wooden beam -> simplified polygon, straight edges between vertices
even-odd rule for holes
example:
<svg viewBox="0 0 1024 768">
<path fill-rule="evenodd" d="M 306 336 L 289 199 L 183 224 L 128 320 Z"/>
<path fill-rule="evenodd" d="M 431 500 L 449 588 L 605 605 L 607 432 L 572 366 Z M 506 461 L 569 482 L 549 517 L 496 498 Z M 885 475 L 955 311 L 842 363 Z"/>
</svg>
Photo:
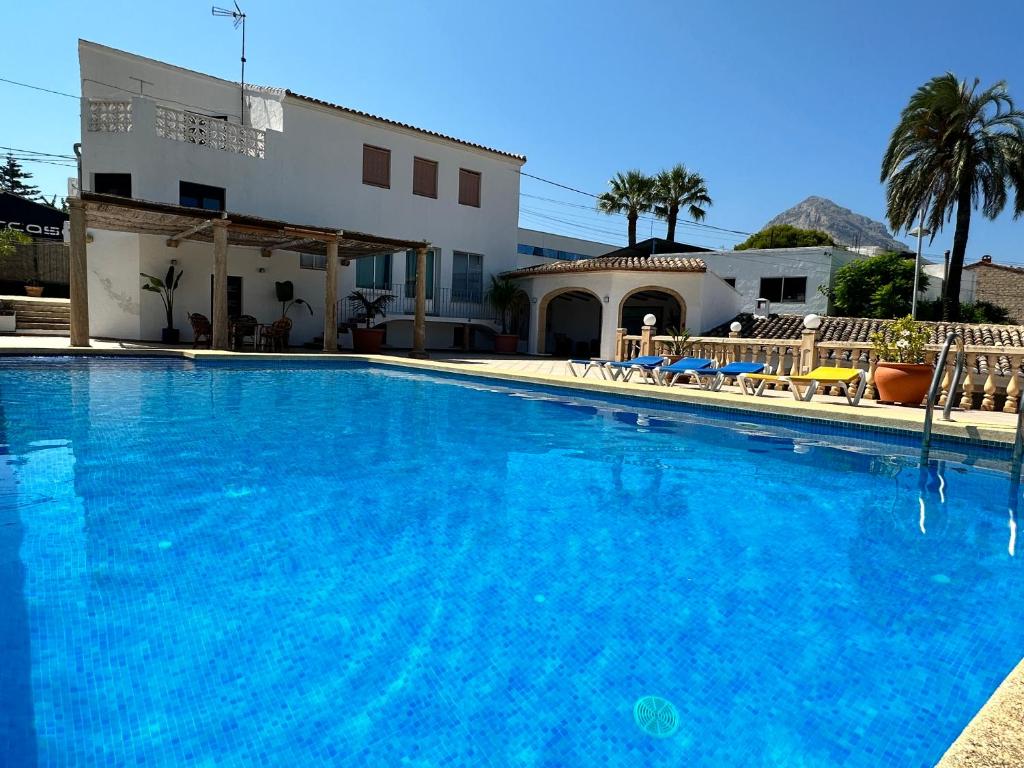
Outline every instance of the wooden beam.
<svg viewBox="0 0 1024 768">
<path fill-rule="evenodd" d="M 287 249 L 317 241 L 313 238 L 305 237 L 289 240 L 269 247 L 264 250 L 287 250 Z M 337 247 L 337 239 L 333 242 Z M 328 245 L 331 243 L 328 240 Z"/>
<path fill-rule="evenodd" d="M 424 244 L 416 249 L 415 300 L 415 310 L 413 334 L 413 349 L 409 356 L 414 358 L 423 359 L 428 357 L 425 348 L 426 318 L 426 262 L 427 248 Z"/>
<path fill-rule="evenodd" d="M 210 227 L 213 220 L 207 220 L 199 223 L 167 239 L 166 244 L 168 247 L 177 248 L 182 240 L 186 239 Z"/>
<path fill-rule="evenodd" d="M 337 323 L 337 292 L 338 270 L 338 242 L 336 241 L 326 243 L 325 297 L 323 348 L 324 352 L 337 352 L 338 348 L 337 343 L 338 330 Z"/>
<path fill-rule="evenodd" d="M 228 271 L 227 259 L 228 253 L 228 227 L 230 222 L 225 219 L 213 220 L 213 293 L 212 348 L 224 350 L 229 347 L 228 333 L 227 281 Z"/>
<path fill-rule="evenodd" d="M 84 201 L 75 197 L 68 197 L 70 226 L 69 272 L 70 320 L 70 344 L 74 347 L 90 347 L 90 339 L 88 293 L 88 275 L 86 237 L 87 219 Z"/>
</svg>

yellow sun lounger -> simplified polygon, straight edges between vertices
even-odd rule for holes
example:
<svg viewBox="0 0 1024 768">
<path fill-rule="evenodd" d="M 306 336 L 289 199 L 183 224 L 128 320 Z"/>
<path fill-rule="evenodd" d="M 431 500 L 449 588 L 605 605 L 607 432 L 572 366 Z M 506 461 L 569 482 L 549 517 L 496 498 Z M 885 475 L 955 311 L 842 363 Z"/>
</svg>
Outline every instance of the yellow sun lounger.
<svg viewBox="0 0 1024 768">
<path fill-rule="evenodd" d="M 757 396 L 762 395 L 768 383 L 786 383 L 795 399 L 802 401 L 811 401 L 819 386 L 837 386 L 850 405 L 858 405 L 866 387 L 866 373 L 858 368 L 818 367 L 803 375 L 793 376 L 761 374 L 740 374 L 737 379 L 742 393 Z"/>
</svg>

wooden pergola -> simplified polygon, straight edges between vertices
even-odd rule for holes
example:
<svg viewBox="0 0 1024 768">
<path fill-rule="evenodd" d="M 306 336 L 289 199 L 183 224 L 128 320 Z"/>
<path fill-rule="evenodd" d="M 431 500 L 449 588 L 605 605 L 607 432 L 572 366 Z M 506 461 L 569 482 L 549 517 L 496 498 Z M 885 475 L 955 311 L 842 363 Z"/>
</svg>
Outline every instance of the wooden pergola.
<svg viewBox="0 0 1024 768">
<path fill-rule="evenodd" d="M 90 346 L 87 274 L 86 231 L 89 226 L 99 229 L 165 237 L 167 247 L 176 247 L 185 240 L 213 243 L 213 288 L 212 349 L 228 349 L 227 279 L 228 273 L 228 245 L 258 249 L 265 255 L 277 250 L 326 255 L 325 288 L 324 352 L 337 352 L 337 281 L 339 261 L 404 250 L 416 250 L 414 342 L 413 357 L 425 357 L 426 290 L 425 279 L 428 242 L 397 239 L 338 229 L 295 224 L 236 213 L 206 210 L 83 191 L 79 198 L 69 198 L 70 218 L 69 289 L 71 346 Z"/>
</svg>

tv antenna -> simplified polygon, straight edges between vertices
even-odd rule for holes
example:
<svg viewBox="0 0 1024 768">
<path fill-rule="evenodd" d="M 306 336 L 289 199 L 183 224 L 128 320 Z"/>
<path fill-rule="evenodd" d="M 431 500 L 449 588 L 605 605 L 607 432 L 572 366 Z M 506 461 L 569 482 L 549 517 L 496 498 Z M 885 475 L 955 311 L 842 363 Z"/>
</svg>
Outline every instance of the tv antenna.
<svg viewBox="0 0 1024 768">
<path fill-rule="evenodd" d="M 234 1 L 234 10 L 215 6 L 212 7 L 212 15 L 216 17 L 229 17 L 233 19 L 233 26 L 236 30 L 241 26 L 242 32 L 241 71 L 241 116 L 240 114 L 241 125 L 244 126 L 245 120 L 245 65 L 246 61 L 245 52 L 245 27 L 246 15 L 239 7 L 237 0 Z"/>
</svg>

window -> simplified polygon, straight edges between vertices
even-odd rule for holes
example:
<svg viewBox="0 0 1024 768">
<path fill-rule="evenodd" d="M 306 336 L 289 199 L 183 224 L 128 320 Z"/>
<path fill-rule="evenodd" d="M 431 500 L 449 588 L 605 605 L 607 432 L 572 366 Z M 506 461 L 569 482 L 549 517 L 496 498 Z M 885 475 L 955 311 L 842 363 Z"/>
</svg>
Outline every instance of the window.
<svg viewBox="0 0 1024 768">
<path fill-rule="evenodd" d="M 461 301 L 478 302 L 482 301 L 482 255 L 456 251 L 453 255 L 452 280 L 452 300 Z"/>
<path fill-rule="evenodd" d="M 116 195 L 130 198 L 132 194 L 131 173 L 94 173 L 93 191 L 97 193 Z"/>
<path fill-rule="evenodd" d="M 562 260 L 575 260 L 591 258 L 583 254 L 539 246 L 534 246 L 529 244 L 519 243 L 517 246 L 517 253 L 527 255 Z"/>
<path fill-rule="evenodd" d="M 322 270 L 326 270 L 327 259 L 326 254 L 318 254 L 300 253 L 299 265 L 301 269 Z"/>
<path fill-rule="evenodd" d="M 476 207 L 480 207 L 481 183 L 481 173 L 465 169 L 460 169 L 459 176 L 459 204 Z"/>
<path fill-rule="evenodd" d="M 391 254 L 380 254 L 356 259 L 356 284 L 357 288 L 386 289 L 391 290 Z"/>
<path fill-rule="evenodd" d="M 731 286 L 732 288 L 736 289 L 736 278 L 732 277 L 726 277 L 728 278 L 723 278 L 724 282 Z"/>
<path fill-rule="evenodd" d="M 415 298 L 416 258 L 416 251 L 409 249 L 406 253 L 406 261 L 405 294 L 406 298 Z M 431 300 L 433 296 L 435 257 L 436 249 L 428 249 L 426 256 L 426 299 Z"/>
<path fill-rule="evenodd" d="M 210 210 L 225 211 L 225 189 L 223 188 L 182 181 L 179 184 L 179 204 L 186 207 L 198 208 Z"/>
<path fill-rule="evenodd" d="M 774 277 L 772 278 L 762 278 L 760 282 L 760 297 L 774 303 L 802 303 L 806 301 L 806 277 Z"/>
<path fill-rule="evenodd" d="M 414 157 L 413 172 L 413 194 L 436 199 L 438 195 L 437 190 L 438 166 L 437 162 L 422 158 Z"/>
<path fill-rule="evenodd" d="M 391 154 L 390 150 L 369 145 L 363 145 L 363 183 L 369 185 L 385 188 L 390 188 L 390 166 Z"/>
</svg>

